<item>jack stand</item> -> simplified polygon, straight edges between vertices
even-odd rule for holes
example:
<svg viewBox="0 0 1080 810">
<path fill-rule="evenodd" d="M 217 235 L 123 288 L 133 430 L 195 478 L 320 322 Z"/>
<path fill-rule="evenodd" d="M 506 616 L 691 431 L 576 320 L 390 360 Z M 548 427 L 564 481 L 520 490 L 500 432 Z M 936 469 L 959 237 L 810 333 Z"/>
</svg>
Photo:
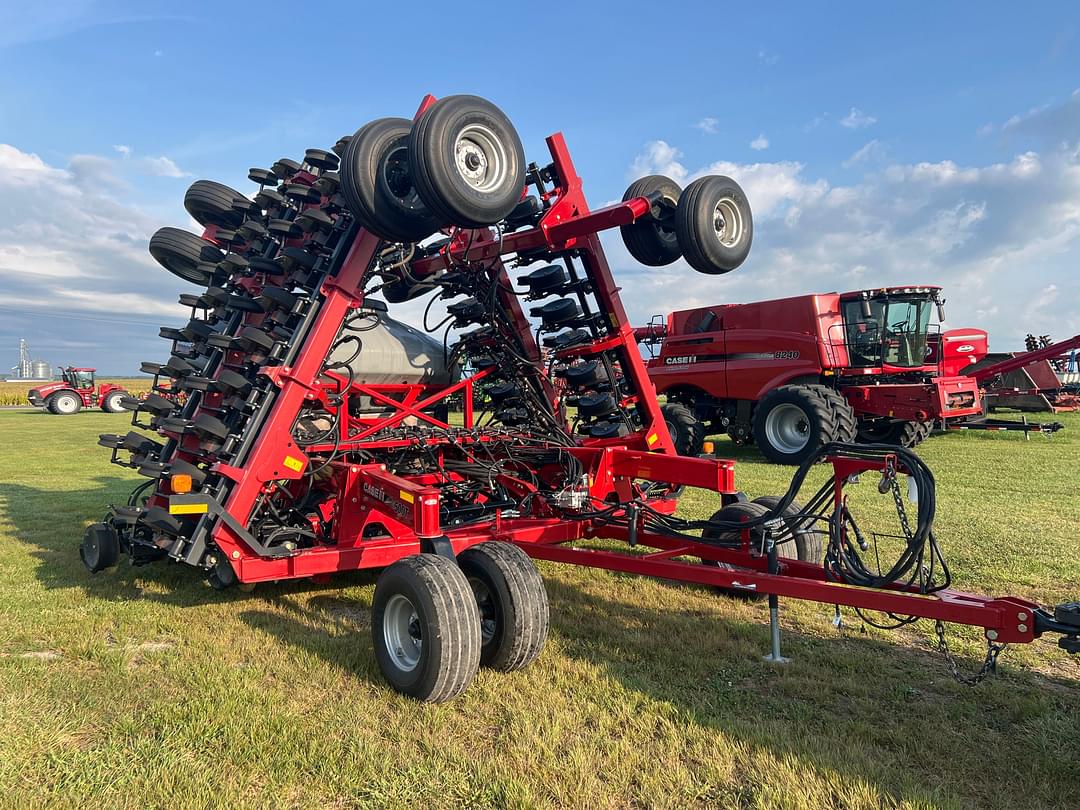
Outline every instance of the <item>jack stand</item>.
<svg viewBox="0 0 1080 810">
<path fill-rule="evenodd" d="M 834 605 L 834 616 L 832 620 L 832 623 L 835 628 L 839 629 L 843 626 L 843 621 L 842 616 L 839 605 Z"/>
<path fill-rule="evenodd" d="M 778 616 L 778 596 L 771 593 L 768 598 L 769 604 L 771 640 L 771 651 L 769 655 L 764 656 L 763 660 L 775 664 L 788 664 L 791 660 L 781 655 L 780 644 L 780 628 Z M 767 529 L 768 535 L 767 540 L 768 546 L 768 569 L 770 574 L 775 574 L 779 572 L 778 553 L 772 532 Z"/>
</svg>

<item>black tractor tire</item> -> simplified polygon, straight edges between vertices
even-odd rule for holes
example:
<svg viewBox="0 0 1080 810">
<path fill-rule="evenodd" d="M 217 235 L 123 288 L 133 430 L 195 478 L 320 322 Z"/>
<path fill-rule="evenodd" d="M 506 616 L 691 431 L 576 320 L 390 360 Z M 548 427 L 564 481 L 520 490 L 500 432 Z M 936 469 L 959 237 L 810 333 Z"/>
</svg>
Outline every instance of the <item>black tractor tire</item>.
<svg viewBox="0 0 1080 810">
<path fill-rule="evenodd" d="M 696 456 L 701 454 L 706 433 L 705 425 L 696 418 L 688 406 L 679 402 L 668 402 L 661 407 L 661 412 L 678 455 L 683 456 Z"/>
<path fill-rule="evenodd" d="M 833 407 L 826 393 L 829 389 L 819 385 L 785 385 L 767 392 L 757 404 L 754 410 L 752 429 L 755 443 L 764 456 L 772 463 L 798 465 L 826 444 L 836 440 L 836 424 L 833 413 Z"/>
<path fill-rule="evenodd" d="M 424 702 L 438 703 L 451 699 L 465 690 L 477 672 L 480 664 L 481 642 L 480 616 L 472 589 L 459 567 L 445 557 L 427 553 L 405 557 L 384 570 L 377 581 L 373 601 L 371 626 L 376 660 L 384 676 L 395 690 Z"/>
<path fill-rule="evenodd" d="M 748 257 L 753 237 L 753 222 L 751 208 L 741 187 L 731 178 L 716 175 L 699 178 L 686 187 L 680 197 L 675 219 L 678 243 L 688 264 L 699 272 L 712 275 L 724 274 L 737 268 Z"/>
<path fill-rule="evenodd" d="M 198 180 L 189 187 L 184 198 L 184 207 L 197 222 L 204 226 L 212 225 L 229 229 L 235 229 L 243 223 L 245 218 L 244 210 L 240 207 L 244 203 L 253 208 L 254 204 L 238 191 L 220 183 L 207 180 Z"/>
<path fill-rule="evenodd" d="M 113 390 L 101 400 L 101 409 L 108 413 L 121 413 L 127 410 L 120 404 L 123 399 L 130 397 L 129 392 L 122 390 Z"/>
<path fill-rule="evenodd" d="M 114 528 L 106 523 L 93 524 L 87 528 L 80 544 L 79 552 L 81 560 L 92 574 L 117 568 L 121 550 L 118 537 Z"/>
<path fill-rule="evenodd" d="M 550 621 L 548 600 L 544 583 L 532 560 L 518 547 L 507 542 L 490 541 L 475 545 L 458 555 L 458 563 L 473 590 L 480 615 L 482 643 L 480 665 L 497 671 L 508 672 L 524 668 L 540 654 L 547 639 Z"/>
<path fill-rule="evenodd" d="M 71 415 L 79 412 L 82 408 L 83 403 L 81 397 L 73 391 L 61 391 L 52 395 L 48 402 L 48 408 L 50 412 L 60 415 Z"/>
<path fill-rule="evenodd" d="M 860 443 L 896 445 L 907 448 L 912 448 L 919 445 L 931 435 L 933 427 L 933 422 L 908 421 L 881 418 L 859 421 L 857 439 Z"/>
<path fill-rule="evenodd" d="M 412 179 L 421 198 L 441 226 L 452 225 L 474 228 L 486 227 L 505 219 L 520 201 L 525 184 L 525 158 L 520 138 L 509 120 L 499 108 L 487 100 L 472 95 L 451 95 L 438 100 L 412 126 L 408 140 L 408 150 Z"/>
<path fill-rule="evenodd" d="M 202 286 L 208 286 L 214 275 L 202 269 L 198 265 L 205 263 L 217 264 L 224 257 L 224 253 L 208 241 L 197 235 L 185 230 L 171 227 L 162 227 L 150 238 L 149 251 L 155 260 L 170 272 L 184 280 Z"/>
<path fill-rule="evenodd" d="M 629 186 L 623 196 L 623 201 L 659 194 L 662 200 L 653 203 L 650 216 L 620 227 L 622 239 L 628 251 L 635 260 L 646 266 L 664 266 L 675 262 L 682 256 L 675 227 L 675 213 L 682 190 L 678 184 L 665 176 L 651 175 L 635 181 Z"/>
<path fill-rule="evenodd" d="M 826 386 L 822 386 L 821 391 L 832 407 L 835 428 L 834 441 L 846 443 L 853 443 L 857 441 L 858 417 L 850 403 L 842 394 L 835 390 Z"/>
<path fill-rule="evenodd" d="M 723 507 L 712 515 L 710 520 L 747 522 L 765 515 L 768 510 L 760 504 L 746 501 L 740 501 Z M 702 531 L 702 539 L 733 542 L 739 539 L 740 530 L 725 530 L 709 527 Z M 763 596 L 750 589 L 744 589 L 717 587 L 716 592 L 741 599 L 757 601 Z M 713 567 L 722 567 L 729 570 L 743 570 L 738 567 L 715 561 L 703 560 L 701 564 Z M 791 547 L 782 546 L 777 549 L 782 556 L 793 556 L 796 552 L 793 542 L 789 541 Z M 751 529 L 751 539 L 753 544 L 760 544 L 762 529 Z"/>
<path fill-rule="evenodd" d="M 810 520 L 800 517 L 802 506 L 794 500 L 783 512 L 783 519 L 791 536 L 778 545 L 778 555 L 805 562 L 820 563 L 823 559 L 825 540 L 825 534 Z M 778 496 L 760 496 L 751 502 L 762 506 L 770 512 L 774 511 L 782 499 Z"/>
<path fill-rule="evenodd" d="M 408 138 L 412 125 L 409 120 L 397 118 L 383 118 L 371 122 L 360 128 L 349 140 L 340 166 L 341 188 L 350 210 L 363 227 L 383 239 L 396 242 L 418 242 L 438 230 L 438 222 L 422 201 L 411 178 L 408 156 Z"/>
</svg>

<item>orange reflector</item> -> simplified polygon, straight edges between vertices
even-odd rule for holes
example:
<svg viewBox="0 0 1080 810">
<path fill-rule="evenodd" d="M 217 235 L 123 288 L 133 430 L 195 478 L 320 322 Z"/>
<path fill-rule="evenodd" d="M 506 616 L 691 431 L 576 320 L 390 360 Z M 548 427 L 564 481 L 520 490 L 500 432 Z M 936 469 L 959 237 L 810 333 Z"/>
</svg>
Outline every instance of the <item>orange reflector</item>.
<svg viewBox="0 0 1080 810">
<path fill-rule="evenodd" d="M 175 474 L 170 477 L 170 488 L 172 493 L 177 494 L 183 494 L 190 493 L 192 489 L 192 477 L 188 474 Z"/>
<path fill-rule="evenodd" d="M 705 441 L 703 444 L 703 453 L 711 456 L 714 452 L 714 443 L 710 441 Z"/>
</svg>

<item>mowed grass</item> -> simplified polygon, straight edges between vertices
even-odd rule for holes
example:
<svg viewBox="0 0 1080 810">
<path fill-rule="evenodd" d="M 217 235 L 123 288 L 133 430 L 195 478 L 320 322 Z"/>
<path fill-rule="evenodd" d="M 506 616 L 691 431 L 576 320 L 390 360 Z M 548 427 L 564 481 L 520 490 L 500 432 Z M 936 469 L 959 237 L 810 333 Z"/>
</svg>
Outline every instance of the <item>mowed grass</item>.
<svg viewBox="0 0 1080 810">
<path fill-rule="evenodd" d="M 705 589 L 575 567 L 541 564 L 552 607 L 552 636 L 540 660 L 523 672 L 505 675 L 482 671 L 461 699 L 435 707 L 396 696 L 378 675 L 368 631 L 374 576 L 345 574 L 326 587 L 300 582 L 261 586 L 252 595 L 213 592 L 191 568 L 162 564 L 91 577 L 76 555 L 82 529 L 141 479 L 109 464 L 95 434 L 126 430 L 126 417 L 89 411 L 67 418 L 29 411 L 0 414 L 0 804 L 8 806 L 164 807 L 545 806 L 580 807 L 1075 807 L 1080 790 L 1080 664 L 1046 641 L 1007 650 L 997 676 L 974 690 L 956 684 L 931 646 L 929 624 L 890 634 L 867 628 L 849 610 L 836 630 L 830 607 L 782 600 L 783 644 L 793 663 L 779 670 L 760 661 L 769 644 L 766 605 L 724 598 Z M 1068 428 L 1052 441 L 1009 435 L 952 434 L 933 438 L 921 451 L 938 476 L 939 538 L 961 589 L 1013 594 L 1049 603 L 1080 597 L 1079 417 L 1064 415 Z M 738 481 L 752 495 L 783 492 L 792 470 L 763 464 L 752 449 L 735 450 Z M 975 631 L 949 629 L 962 664 L 972 669 L 982 660 L 982 641 Z M 691 492 L 681 506 L 685 514 L 708 515 L 716 498 Z M 872 480 L 856 488 L 862 498 L 880 501 Z"/>
</svg>

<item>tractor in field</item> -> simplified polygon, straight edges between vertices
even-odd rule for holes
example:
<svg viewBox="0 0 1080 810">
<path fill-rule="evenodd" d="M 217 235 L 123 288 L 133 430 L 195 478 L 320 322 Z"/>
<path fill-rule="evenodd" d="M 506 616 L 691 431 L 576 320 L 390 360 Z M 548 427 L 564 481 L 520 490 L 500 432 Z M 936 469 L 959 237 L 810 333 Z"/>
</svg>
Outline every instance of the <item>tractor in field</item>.
<svg viewBox="0 0 1080 810">
<path fill-rule="evenodd" d="M 619 227 L 628 245 L 652 262 L 676 251 L 703 273 L 735 270 L 751 248 L 752 214 L 740 187 L 726 176 L 702 177 L 682 190 L 663 177 L 634 182 L 622 202 L 592 211 L 562 134 L 547 137 L 548 160 L 527 163 L 518 135 L 503 112 L 483 98 L 426 96 L 413 118 L 379 118 L 334 144 L 248 172 L 258 190 L 250 195 L 205 180 L 188 189 L 184 205 L 204 231 L 162 228 L 150 239 L 150 252 L 166 269 L 197 287 L 179 298 L 191 310 L 187 324 L 160 332 L 172 347 L 165 362 L 144 364 L 156 391 L 144 400 L 125 398 L 133 430 L 99 437 L 114 461 L 148 479 L 86 530 L 78 550 L 89 571 L 166 561 L 191 566 L 220 589 L 299 578 L 322 581 L 339 572 L 381 568 L 373 596 L 371 630 L 375 659 L 392 688 L 426 702 L 448 700 L 466 688 L 481 665 L 502 672 L 525 667 L 541 653 L 548 633 L 550 604 L 534 558 L 709 585 L 737 595 L 769 597 L 773 661 L 780 662 L 779 595 L 886 611 L 908 625 L 916 617 L 973 624 L 986 630 L 988 670 L 1005 642 L 1027 642 L 1050 631 L 1069 652 L 1080 652 L 1080 604 L 1047 609 L 1025 600 L 956 593 L 934 535 L 934 480 L 924 463 L 903 448 L 828 444 L 799 471 L 786 494 L 752 500 L 735 489 L 734 461 L 677 456 L 601 245 L 600 232 Z M 905 538 L 896 560 L 879 569 L 850 511 L 846 490 L 861 478 L 873 478 L 870 496 L 889 498 Z M 396 305 L 424 297 L 445 302 L 447 316 L 425 336 L 388 316 Z M 706 521 L 674 513 L 685 486 L 714 493 L 716 512 Z M 834 475 L 800 504 L 796 499 L 812 462 L 830 464 Z M 906 475 L 920 496 L 910 515 L 899 492 Z M 185 391 L 183 403 L 161 391 Z"/>
<path fill-rule="evenodd" d="M 898 287 L 802 296 L 743 304 L 728 304 L 678 311 L 635 331 L 639 340 L 653 352 L 647 368 L 659 394 L 666 396 L 665 419 L 680 452 L 696 456 L 707 433 L 728 433 L 736 443 L 755 443 L 768 460 L 796 465 L 830 441 L 884 443 L 913 447 L 928 437 L 934 424 L 983 414 L 978 384 L 956 371 L 981 359 L 987 352 L 987 333 L 976 329 L 935 330 L 929 320 L 935 307 L 943 318 L 940 287 Z"/>
<path fill-rule="evenodd" d="M 95 384 L 95 368 L 86 368 L 68 367 L 61 370 L 61 380 L 37 386 L 28 392 L 28 399 L 31 405 L 44 409 L 53 414 L 66 415 L 74 414 L 85 408 L 98 407 L 107 413 L 120 413 L 125 411 L 120 402 L 131 395 L 121 386 L 110 383 Z"/>
</svg>

